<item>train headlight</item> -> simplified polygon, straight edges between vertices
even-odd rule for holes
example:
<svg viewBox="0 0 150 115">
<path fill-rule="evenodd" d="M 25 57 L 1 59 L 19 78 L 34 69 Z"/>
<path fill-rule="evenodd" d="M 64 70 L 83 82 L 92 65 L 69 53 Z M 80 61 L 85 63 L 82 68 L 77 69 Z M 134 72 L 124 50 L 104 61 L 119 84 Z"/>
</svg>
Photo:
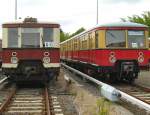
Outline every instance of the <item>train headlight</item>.
<svg viewBox="0 0 150 115">
<path fill-rule="evenodd" d="M 17 56 L 17 52 L 12 52 L 12 56 Z"/>
<path fill-rule="evenodd" d="M 50 58 L 48 57 L 44 57 L 43 60 L 44 63 L 50 63 Z"/>
<path fill-rule="evenodd" d="M 144 61 L 144 57 L 143 56 L 139 56 L 138 58 L 138 62 L 141 63 Z"/>
<path fill-rule="evenodd" d="M 142 63 L 144 60 L 144 56 L 143 52 L 139 52 L 138 55 L 139 55 L 138 60 L 139 63 Z"/>
<path fill-rule="evenodd" d="M 44 56 L 49 56 L 50 55 L 49 52 L 44 52 Z"/>
<path fill-rule="evenodd" d="M 18 58 L 16 57 L 11 57 L 11 63 L 16 64 L 18 62 Z"/>
<path fill-rule="evenodd" d="M 113 57 L 109 57 L 109 61 L 112 63 L 115 63 L 116 61 L 116 57 L 112 56 Z"/>
<path fill-rule="evenodd" d="M 110 52 L 109 57 L 109 62 L 114 63 L 116 62 L 115 52 Z"/>
</svg>

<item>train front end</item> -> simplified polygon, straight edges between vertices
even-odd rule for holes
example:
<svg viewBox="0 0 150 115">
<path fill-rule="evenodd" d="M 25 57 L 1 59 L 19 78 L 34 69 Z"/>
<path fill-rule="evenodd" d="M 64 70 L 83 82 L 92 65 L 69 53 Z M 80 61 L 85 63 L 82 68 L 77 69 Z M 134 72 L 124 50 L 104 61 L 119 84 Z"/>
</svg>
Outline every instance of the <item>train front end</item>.
<svg viewBox="0 0 150 115">
<path fill-rule="evenodd" d="M 17 23 L 7 23 L 3 24 L 3 39 L 2 43 L 3 53 L 2 60 L 3 60 L 2 64 L 2 68 L 5 75 L 9 76 L 9 78 L 13 81 L 43 81 L 48 81 L 54 77 L 58 76 L 59 74 L 59 70 L 60 66 L 59 62 L 60 58 L 59 53 L 59 47 L 60 25 L 55 23 L 41 23 L 37 22 L 37 19 L 33 18 L 27 18 L 23 21 L 25 22 Z"/>
</svg>

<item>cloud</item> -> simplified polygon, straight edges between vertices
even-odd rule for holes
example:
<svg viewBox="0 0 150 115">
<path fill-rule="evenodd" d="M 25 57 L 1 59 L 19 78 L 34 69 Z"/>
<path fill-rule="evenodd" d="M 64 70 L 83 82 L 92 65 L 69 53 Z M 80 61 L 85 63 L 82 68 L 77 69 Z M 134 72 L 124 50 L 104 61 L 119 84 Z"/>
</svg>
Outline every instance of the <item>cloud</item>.
<svg viewBox="0 0 150 115">
<path fill-rule="evenodd" d="M 18 17 L 20 17 L 23 19 L 28 16 L 30 16 L 38 18 L 38 20 L 57 22 L 61 24 L 61 28 L 66 32 L 71 32 L 69 33 L 75 32 L 78 28 L 83 27 L 88 28 L 92 27 L 96 25 L 96 6 L 97 0 L 18 0 Z M 149 8 L 150 0 L 99 0 L 99 24 L 105 23 L 109 22 L 120 21 L 120 18 L 123 18 L 135 14 L 139 15 L 143 13 L 143 11 L 150 11 L 150 6 Z M 0 6 L 0 24 L 10 21 L 14 20 L 14 1 L 16 0 L 2 0 Z M 0 29 L 0 37 L 1 35 L 1 27 Z"/>
</svg>

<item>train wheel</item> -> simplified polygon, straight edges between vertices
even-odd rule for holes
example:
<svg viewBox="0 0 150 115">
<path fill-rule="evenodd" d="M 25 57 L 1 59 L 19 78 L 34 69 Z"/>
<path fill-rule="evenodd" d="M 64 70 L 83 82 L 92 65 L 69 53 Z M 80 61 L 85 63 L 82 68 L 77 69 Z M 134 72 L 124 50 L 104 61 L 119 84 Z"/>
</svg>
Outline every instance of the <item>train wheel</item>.
<svg viewBox="0 0 150 115">
<path fill-rule="evenodd" d="M 136 74 L 132 72 L 129 72 L 127 75 L 127 79 L 126 80 L 131 84 L 133 84 L 135 80 L 135 76 Z"/>
</svg>

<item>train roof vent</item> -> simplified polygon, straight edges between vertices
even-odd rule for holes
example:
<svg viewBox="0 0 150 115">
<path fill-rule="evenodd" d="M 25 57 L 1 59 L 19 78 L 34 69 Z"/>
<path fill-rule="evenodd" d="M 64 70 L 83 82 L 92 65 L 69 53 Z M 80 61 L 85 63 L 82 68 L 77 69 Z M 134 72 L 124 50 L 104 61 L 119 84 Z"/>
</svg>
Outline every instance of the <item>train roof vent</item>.
<svg viewBox="0 0 150 115">
<path fill-rule="evenodd" d="M 25 18 L 23 22 L 26 23 L 37 23 L 37 18 L 36 18 L 29 17 Z"/>
</svg>

